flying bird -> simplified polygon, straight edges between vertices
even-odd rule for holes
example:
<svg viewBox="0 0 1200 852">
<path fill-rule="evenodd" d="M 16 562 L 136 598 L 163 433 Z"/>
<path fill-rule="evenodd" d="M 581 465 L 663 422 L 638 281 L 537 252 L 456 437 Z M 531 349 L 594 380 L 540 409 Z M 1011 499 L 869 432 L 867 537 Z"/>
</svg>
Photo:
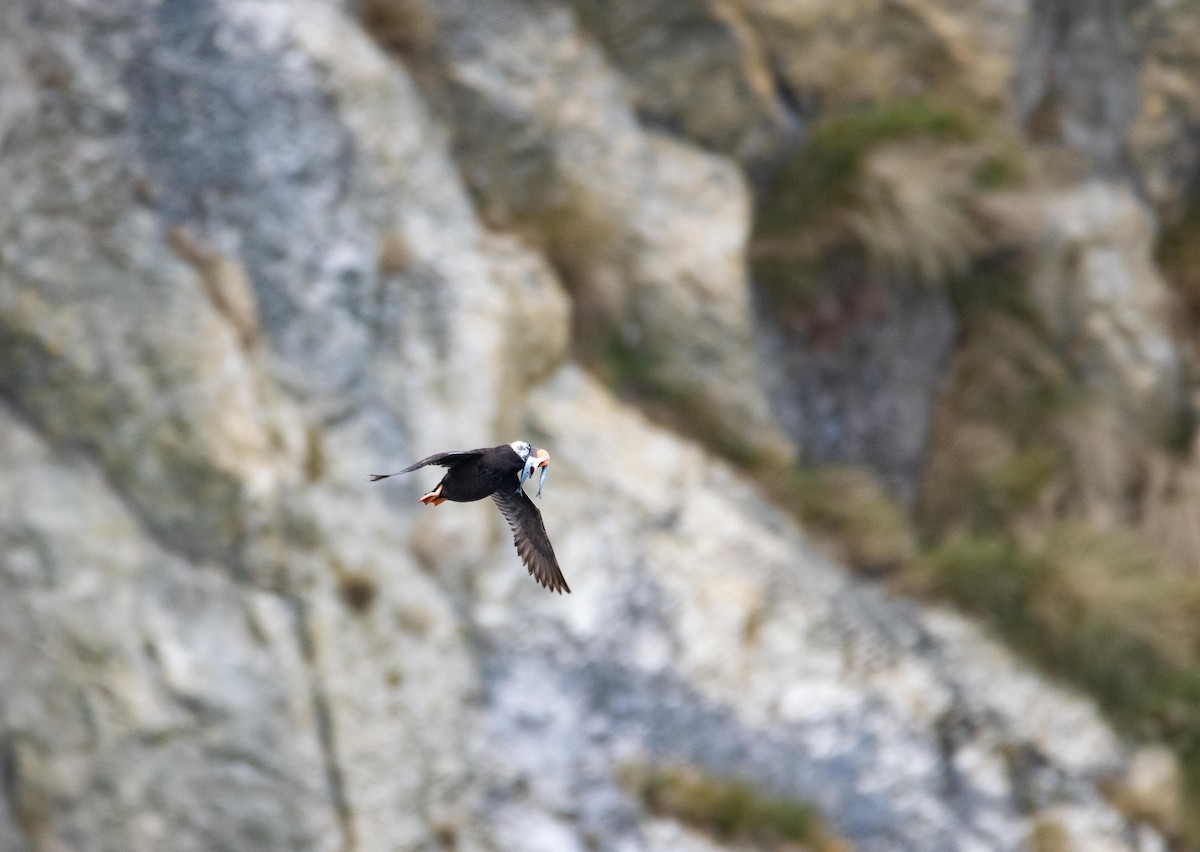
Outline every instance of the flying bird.
<svg viewBox="0 0 1200 852">
<path fill-rule="evenodd" d="M 559 567 L 539 511 L 524 489 L 524 483 L 539 468 L 541 472 L 537 494 L 539 498 L 547 475 L 550 458 L 547 450 L 534 448 L 527 442 L 518 441 L 489 448 L 434 454 L 392 474 L 370 476 L 371 482 L 414 471 L 429 464 L 449 468 L 436 487 L 421 498 L 421 503 L 436 506 L 446 501 L 471 502 L 491 496 L 513 531 L 515 546 L 523 562 L 536 581 L 551 591 L 571 593 Z"/>
</svg>

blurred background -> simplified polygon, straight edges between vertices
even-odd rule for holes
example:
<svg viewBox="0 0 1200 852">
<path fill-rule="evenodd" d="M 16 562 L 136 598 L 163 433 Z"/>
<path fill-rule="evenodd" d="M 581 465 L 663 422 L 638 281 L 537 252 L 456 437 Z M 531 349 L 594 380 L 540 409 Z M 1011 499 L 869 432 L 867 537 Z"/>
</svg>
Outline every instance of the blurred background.
<svg viewBox="0 0 1200 852">
<path fill-rule="evenodd" d="M 1200 456 L 1196 439 L 1200 311 L 1200 2 L 881 0 L 10 0 L 0 4 L 0 850 L 1006 850 L 1200 850 Z M 521 440 L 548 448 L 554 461 L 540 506 L 573 595 L 551 596 L 528 578 L 492 503 L 419 506 L 441 470 L 367 483 L 430 453 Z"/>
</svg>

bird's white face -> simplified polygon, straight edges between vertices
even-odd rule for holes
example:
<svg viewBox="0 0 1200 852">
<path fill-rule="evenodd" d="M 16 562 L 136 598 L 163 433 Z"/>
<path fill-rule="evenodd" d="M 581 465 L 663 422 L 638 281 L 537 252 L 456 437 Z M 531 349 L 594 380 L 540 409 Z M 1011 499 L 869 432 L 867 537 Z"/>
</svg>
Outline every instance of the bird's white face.
<svg viewBox="0 0 1200 852">
<path fill-rule="evenodd" d="M 528 459 L 532 451 L 532 447 L 529 443 L 521 441 L 517 441 L 510 444 L 512 448 L 524 462 Z"/>
</svg>

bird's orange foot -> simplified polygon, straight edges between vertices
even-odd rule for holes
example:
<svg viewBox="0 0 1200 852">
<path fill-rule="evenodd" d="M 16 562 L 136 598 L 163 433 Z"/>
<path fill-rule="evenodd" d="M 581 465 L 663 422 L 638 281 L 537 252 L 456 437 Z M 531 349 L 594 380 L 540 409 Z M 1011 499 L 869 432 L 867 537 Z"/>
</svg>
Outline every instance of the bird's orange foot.
<svg viewBox="0 0 1200 852">
<path fill-rule="evenodd" d="M 435 506 L 439 505 L 447 499 L 440 496 L 442 487 L 440 484 L 436 489 L 424 495 L 420 500 L 421 503 L 426 505 L 431 504 Z"/>
</svg>

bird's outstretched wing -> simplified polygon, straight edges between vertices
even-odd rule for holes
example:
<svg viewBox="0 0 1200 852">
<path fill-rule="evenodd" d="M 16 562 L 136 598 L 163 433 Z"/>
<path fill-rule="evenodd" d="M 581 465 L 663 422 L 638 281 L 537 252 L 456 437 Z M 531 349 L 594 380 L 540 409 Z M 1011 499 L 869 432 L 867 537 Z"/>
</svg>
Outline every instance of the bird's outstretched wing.
<svg viewBox="0 0 1200 852">
<path fill-rule="evenodd" d="M 536 581 L 551 591 L 571 593 L 561 572 L 539 511 L 533 502 L 525 492 L 514 493 L 507 487 L 491 495 L 508 523 L 514 535 L 514 544 L 523 562 Z"/>
<path fill-rule="evenodd" d="M 468 451 L 457 451 L 437 453 L 414 463 L 399 471 L 390 474 L 382 475 L 374 474 L 370 475 L 371 482 L 410 472 L 431 464 L 446 467 L 466 458 L 482 456 L 486 449 L 477 449 Z"/>
</svg>

